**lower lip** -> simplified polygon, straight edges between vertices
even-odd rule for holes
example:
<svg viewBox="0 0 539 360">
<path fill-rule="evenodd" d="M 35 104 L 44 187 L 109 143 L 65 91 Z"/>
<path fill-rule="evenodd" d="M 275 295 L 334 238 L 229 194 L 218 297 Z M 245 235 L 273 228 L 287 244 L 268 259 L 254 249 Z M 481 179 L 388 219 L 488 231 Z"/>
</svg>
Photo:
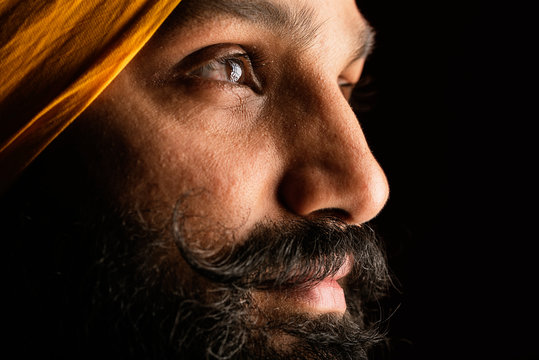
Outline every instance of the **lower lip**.
<svg viewBox="0 0 539 360">
<path fill-rule="evenodd" d="M 335 279 L 329 278 L 330 279 L 325 279 L 312 288 L 299 295 L 300 301 L 305 303 L 309 307 L 318 312 L 331 312 L 344 313 L 346 310 L 346 303 L 343 289 L 337 282 Z"/>
</svg>

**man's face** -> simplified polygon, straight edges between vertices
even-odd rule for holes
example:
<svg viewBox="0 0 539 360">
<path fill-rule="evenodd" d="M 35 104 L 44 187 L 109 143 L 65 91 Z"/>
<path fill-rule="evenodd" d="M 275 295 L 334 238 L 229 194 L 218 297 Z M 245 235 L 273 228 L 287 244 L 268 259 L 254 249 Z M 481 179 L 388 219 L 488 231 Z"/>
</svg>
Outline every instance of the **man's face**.
<svg viewBox="0 0 539 360">
<path fill-rule="evenodd" d="M 269 324 L 285 318 L 347 320 L 347 307 L 341 286 L 352 268 L 361 268 L 361 252 L 352 252 L 353 245 L 344 245 L 331 264 L 331 250 L 341 245 L 331 243 L 331 234 L 341 232 L 349 238 L 380 211 L 387 199 L 388 188 L 385 176 L 369 149 L 357 119 L 348 102 L 353 86 L 360 78 L 371 35 L 353 0 L 282 1 L 278 0 L 237 1 L 194 1 L 184 0 L 162 28 L 75 123 L 81 138 L 81 147 L 93 169 L 94 181 L 117 211 L 138 224 L 137 229 L 150 229 L 163 240 L 150 251 L 147 233 L 138 237 L 137 249 L 145 249 L 148 277 L 157 279 L 162 288 L 181 290 L 183 299 L 197 295 L 212 304 L 219 300 L 222 283 L 239 290 L 238 302 L 245 301 L 241 323 L 268 330 L 265 343 L 286 352 L 287 346 L 294 343 L 293 335 L 276 333 Z M 317 237 L 321 226 L 331 230 L 317 241 L 328 242 L 302 251 L 315 251 L 312 266 L 326 264 L 319 275 L 305 260 L 283 264 L 277 254 L 271 266 L 264 261 L 250 273 L 235 277 L 216 265 L 218 276 L 205 266 L 226 258 L 249 240 L 264 252 L 267 244 L 272 251 Z M 315 224 L 298 231 L 294 224 L 303 221 Z M 287 270 L 287 275 L 277 281 L 275 273 Z M 298 241 L 294 236 L 299 231 L 308 234 Z M 298 278 L 310 286 L 301 288 Z M 270 248 L 273 241 L 279 242 L 278 248 Z M 309 275 L 317 281 L 310 285 Z"/>
</svg>

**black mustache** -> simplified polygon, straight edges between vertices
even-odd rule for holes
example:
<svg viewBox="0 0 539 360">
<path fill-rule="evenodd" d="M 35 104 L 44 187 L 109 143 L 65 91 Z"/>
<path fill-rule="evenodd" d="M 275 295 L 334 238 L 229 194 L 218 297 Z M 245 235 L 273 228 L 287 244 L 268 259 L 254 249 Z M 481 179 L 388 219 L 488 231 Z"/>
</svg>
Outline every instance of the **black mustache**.
<svg viewBox="0 0 539 360">
<path fill-rule="evenodd" d="M 384 254 L 372 229 L 366 226 L 350 226 L 336 218 L 328 217 L 313 219 L 302 218 L 298 220 L 259 224 L 245 240 L 236 245 L 213 250 L 195 248 L 181 233 L 183 218 L 180 206 L 176 206 L 173 222 L 174 241 L 185 260 L 195 271 L 213 282 L 232 285 L 241 288 L 265 290 L 278 290 L 293 287 L 309 287 L 325 278 L 336 274 L 350 257 L 354 264 L 351 276 L 359 280 L 364 284 L 373 287 L 372 291 L 377 291 L 385 287 L 389 277 Z"/>
</svg>

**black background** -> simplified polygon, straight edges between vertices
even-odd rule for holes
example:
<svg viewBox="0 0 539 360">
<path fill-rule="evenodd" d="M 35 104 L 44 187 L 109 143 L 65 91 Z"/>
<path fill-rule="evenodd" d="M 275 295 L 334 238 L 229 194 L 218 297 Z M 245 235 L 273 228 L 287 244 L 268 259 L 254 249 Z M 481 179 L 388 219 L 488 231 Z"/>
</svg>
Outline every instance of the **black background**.
<svg viewBox="0 0 539 360">
<path fill-rule="evenodd" d="M 539 43 L 535 38 L 533 10 L 515 2 L 471 1 L 403 1 L 359 0 L 359 7 L 378 33 L 376 47 L 365 67 L 364 87 L 359 91 L 371 105 L 370 109 L 359 107 L 360 120 L 372 150 L 386 172 L 391 186 L 390 202 L 374 222 L 386 242 L 391 268 L 399 282 L 400 293 L 395 292 L 390 303 L 391 308 L 399 307 L 386 324 L 393 340 L 390 359 L 539 359 L 537 277 L 536 190 L 537 145 L 535 123 L 538 119 L 534 106 L 537 85 L 532 54 Z"/>
</svg>

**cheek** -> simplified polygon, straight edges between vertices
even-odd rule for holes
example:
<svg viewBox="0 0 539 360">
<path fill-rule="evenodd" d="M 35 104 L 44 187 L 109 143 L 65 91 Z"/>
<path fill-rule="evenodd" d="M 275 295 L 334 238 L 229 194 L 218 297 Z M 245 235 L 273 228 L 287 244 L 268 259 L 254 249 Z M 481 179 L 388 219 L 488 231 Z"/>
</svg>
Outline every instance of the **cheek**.
<svg viewBox="0 0 539 360">
<path fill-rule="evenodd" d="M 275 196 L 280 169 L 279 155 L 275 141 L 278 136 L 261 114 L 262 104 L 255 100 L 244 99 L 238 103 L 232 102 L 228 107 L 209 105 L 198 97 L 190 96 L 168 102 L 166 106 L 153 100 L 147 91 L 131 91 L 130 96 L 114 103 L 114 110 L 108 117 L 106 126 L 118 138 L 122 138 L 129 153 L 129 159 L 120 171 L 126 175 L 119 189 L 120 206 L 125 209 L 138 211 L 144 215 L 145 221 L 154 226 L 166 226 L 177 203 L 181 200 L 184 211 L 188 213 L 189 225 L 198 231 L 219 226 L 229 230 L 233 229 L 239 238 L 257 222 L 276 213 L 277 204 Z M 120 98 L 120 94 L 131 87 L 128 74 L 121 77 L 109 91 L 108 96 Z M 161 94 L 163 99 L 175 98 L 172 93 Z"/>
<path fill-rule="evenodd" d="M 137 150 L 138 164 L 134 170 L 136 182 L 130 194 L 131 202 L 136 198 L 154 213 L 158 214 L 157 218 L 169 219 L 172 210 L 178 201 L 182 199 L 182 210 L 187 213 L 189 231 L 196 232 L 209 230 L 214 231 L 218 227 L 233 230 L 239 238 L 256 223 L 268 215 L 275 204 L 275 191 L 279 173 L 276 149 L 267 133 L 263 131 L 232 131 L 222 132 L 202 126 L 193 126 L 220 115 L 207 112 L 199 115 L 205 118 L 191 118 L 188 125 L 163 121 L 169 125 L 158 126 L 148 133 L 139 141 Z"/>
</svg>

